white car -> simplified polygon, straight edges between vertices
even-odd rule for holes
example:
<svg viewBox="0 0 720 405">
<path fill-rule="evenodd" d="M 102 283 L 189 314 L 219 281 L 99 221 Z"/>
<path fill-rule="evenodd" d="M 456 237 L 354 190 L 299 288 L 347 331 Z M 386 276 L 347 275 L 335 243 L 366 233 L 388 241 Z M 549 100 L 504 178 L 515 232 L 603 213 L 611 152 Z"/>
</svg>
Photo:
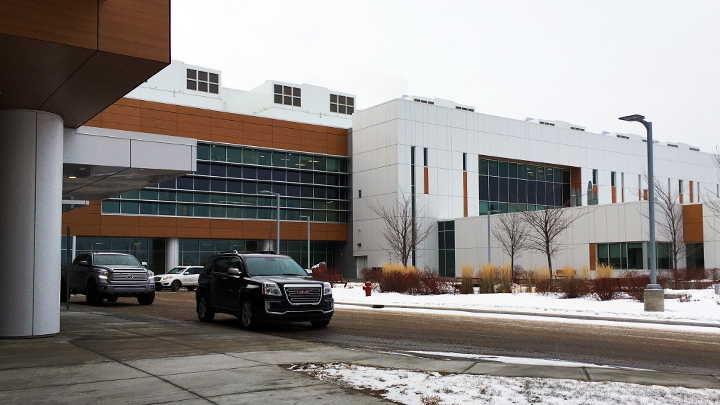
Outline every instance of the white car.
<svg viewBox="0 0 720 405">
<path fill-rule="evenodd" d="M 180 266 L 172 269 L 165 274 L 157 275 L 155 277 L 156 290 L 161 291 L 168 286 L 172 291 L 178 291 L 181 287 L 185 287 L 188 291 L 192 291 L 197 287 L 199 275 L 203 268 L 203 266 Z"/>
</svg>

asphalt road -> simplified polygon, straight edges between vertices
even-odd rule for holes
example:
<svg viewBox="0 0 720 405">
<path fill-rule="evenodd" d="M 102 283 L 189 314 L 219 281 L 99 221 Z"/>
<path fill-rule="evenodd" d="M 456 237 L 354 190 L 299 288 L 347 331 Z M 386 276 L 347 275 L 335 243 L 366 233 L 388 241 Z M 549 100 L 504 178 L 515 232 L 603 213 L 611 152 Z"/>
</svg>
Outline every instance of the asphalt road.
<svg viewBox="0 0 720 405">
<path fill-rule="evenodd" d="M 363 347 L 393 351 L 425 351 L 555 359 L 596 364 L 701 374 L 718 374 L 720 370 L 720 334 L 612 326 L 588 325 L 554 322 L 543 319 L 536 321 L 398 312 L 385 309 L 353 309 L 337 308 L 328 328 L 314 329 L 307 324 L 269 326 L 258 332 L 279 336 L 319 342 L 348 347 Z M 114 304 L 105 303 L 103 307 L 109 310 L 130 312 L 183 321 L 199 322 L 195 312 L 194 292 L 179 291 L 157 293 L 155 302 L 149 306 L 139 306 L 134 298 L 121 298 Z M 239 324 L 234 316 L 218 314 L 214 323 L 237 329 Z M 73 296 L 70 302 L 84 305 L 84 296 Z"/>
</svg>

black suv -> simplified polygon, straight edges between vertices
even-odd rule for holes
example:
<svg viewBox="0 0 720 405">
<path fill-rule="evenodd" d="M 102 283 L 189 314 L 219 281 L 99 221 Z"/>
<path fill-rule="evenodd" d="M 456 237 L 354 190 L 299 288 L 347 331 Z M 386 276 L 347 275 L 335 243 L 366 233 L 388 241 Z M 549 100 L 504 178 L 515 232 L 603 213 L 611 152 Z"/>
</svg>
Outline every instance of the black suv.
<svg viewBox="0 0 720 405">
<path fill-rule="evenodd" d="M 239 317 L 242 328 L 251 329 L 264 322 L 309 322 L 316 327 L 324 327 L 328 325 L 334 312 L 334 305 L 330 283 L 314 279 L 290 257 L 271 253 L 246 253 L 228 252 L 214 255 L 200 274 L 196 293 L 197 313 L 200 320 L 207 322 L 212 321 L 216 312 L 227 313 Z"/>
</svg>

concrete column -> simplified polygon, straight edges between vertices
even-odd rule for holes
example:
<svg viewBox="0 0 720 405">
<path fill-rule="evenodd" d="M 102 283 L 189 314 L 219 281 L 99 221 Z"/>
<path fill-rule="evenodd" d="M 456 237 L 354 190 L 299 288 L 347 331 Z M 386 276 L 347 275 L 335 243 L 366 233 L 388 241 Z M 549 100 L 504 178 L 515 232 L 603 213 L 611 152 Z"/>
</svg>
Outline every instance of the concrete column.
<svg viewBox="0 0 720 405">
<path fill-rule="evenodd" d="M 61 217 L 63 150 L 63 121 L 61 117 L 47 112 L 27 110 L 0 110 L 0 189 L 2 193 L 0 200 L 0 257 L 3 263 L 0 269 L 0 337 L 32 337 L 58 333 L 60 325 L 59 306 L 61 253 Z"/>
<path fill-rule="evenodd" d="M 180 242 L 179 238 L 167 238 L 165 242 L 166 243 L 165 250 L 165 273 L 180 264 Z"/>
</svg>

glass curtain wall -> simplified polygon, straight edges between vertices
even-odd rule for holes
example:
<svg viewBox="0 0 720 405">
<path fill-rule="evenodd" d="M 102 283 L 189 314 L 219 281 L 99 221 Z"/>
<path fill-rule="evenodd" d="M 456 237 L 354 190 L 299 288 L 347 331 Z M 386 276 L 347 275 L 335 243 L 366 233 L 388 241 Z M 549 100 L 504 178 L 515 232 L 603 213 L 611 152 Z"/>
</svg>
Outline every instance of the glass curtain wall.
<svg viewBox="0 0 720 405">
<path fill-rule="evenodd" d="M 243 219 L 276 219 L 277 198 L 260 193 L 265 191 L 279 193 L 281 197 L 281 220 L 301 220 L 300 216 L 310 216 L 313 222 L 347 223 L 348 217 L 348 169 L 347 158 L 226 145 L 222 144 L 198 143 L 197 150 L 198 159 L 196 172 L 143 189 L 132 191 L 102 202 L 102 214 L 121 214 Z"/>
<path fill-rule="evenodd" d="M 479 174 L 479 214 L 484 215 L 490 210 L 497 210 L 501 212 L 513 212 L 519 209 L 526 210 L 536 210 L 545 207 L 565 207 L 570 205 L 570 170 L 561 168 L 523 163 L 493 160 L 480 157 L 478 162 Z"/>
<path fill-rule="evenodd" d="M 643 269 L 643 242 L 623 242 L 621 243 L 605 243 L 596 245 L 597 251 L 597 262 L 600 264 L 611 265 L 614 269 L 623 270 Z M 667 269 L 671 268 L 670 255 L 670 243 L 657 242 L 657 269 Z M 650 261 L 648 249 L 648 263 Z"/>
</svg>

